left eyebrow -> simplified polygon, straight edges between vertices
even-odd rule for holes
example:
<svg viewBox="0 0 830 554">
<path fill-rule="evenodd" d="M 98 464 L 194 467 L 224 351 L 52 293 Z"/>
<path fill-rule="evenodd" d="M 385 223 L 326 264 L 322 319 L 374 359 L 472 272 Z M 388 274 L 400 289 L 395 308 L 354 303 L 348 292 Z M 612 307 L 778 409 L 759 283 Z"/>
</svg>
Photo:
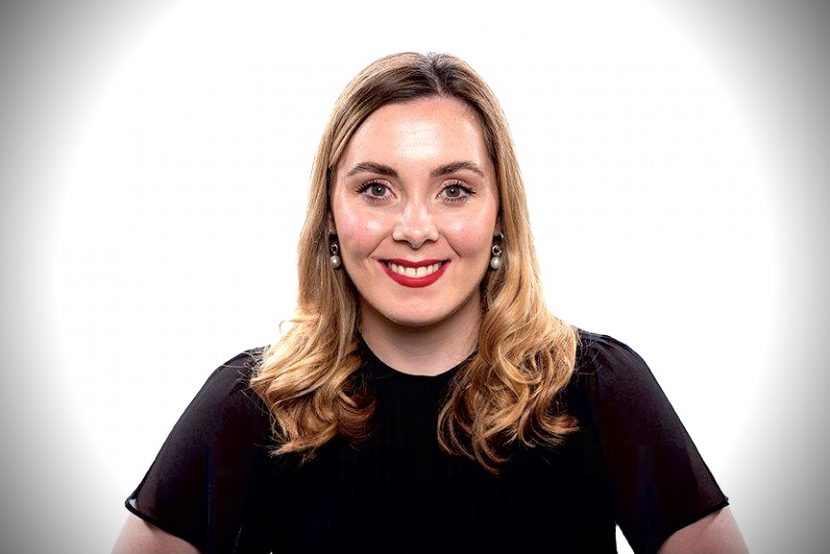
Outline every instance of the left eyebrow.
<svg viewBox="0 0 830 554">
<path fill-rule="evenodd" d="M 430 174 L 432 178 L 448 175 L 463 170 L 469 170 L 483 177 L 485 176 L 483 170 L 476 164 L 470 161 L 457 161 L 451 163 L 442 165 L 432 170 Z"/>
</svg>

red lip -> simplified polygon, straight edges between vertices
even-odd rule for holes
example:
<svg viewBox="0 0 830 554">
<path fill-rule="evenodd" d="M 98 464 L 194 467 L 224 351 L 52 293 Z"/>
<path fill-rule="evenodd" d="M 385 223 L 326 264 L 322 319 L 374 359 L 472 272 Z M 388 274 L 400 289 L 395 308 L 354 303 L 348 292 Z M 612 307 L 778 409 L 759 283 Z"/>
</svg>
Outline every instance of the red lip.
<svg viewBox="0 0 830 554">
<path fill-rule="evenodd" d="M 441 262 L 443 260 L 426 260 L 415 262 L 405 260 L 392 259 L 385 261 L 378 261 L 383 269 L 393 280 L 402 285 L 408 287 L 417 288 L 429 286 L 438 280 L 443 274 L 450 263 L 449 261 L 443 261 L 439 269 L 432 274 L 421 277 L 410 277 L 398 274 L 393 271 L 388 267 L 387 262 L 406 267 L 412 267 L 414 268 L 426 266 Z"/>
</svg>

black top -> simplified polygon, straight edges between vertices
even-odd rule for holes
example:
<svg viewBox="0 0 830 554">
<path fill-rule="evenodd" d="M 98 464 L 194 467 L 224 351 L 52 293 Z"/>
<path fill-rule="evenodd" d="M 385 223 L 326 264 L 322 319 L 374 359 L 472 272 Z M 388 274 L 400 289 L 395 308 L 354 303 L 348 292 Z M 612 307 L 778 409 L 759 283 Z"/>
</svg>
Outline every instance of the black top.
<svg viewBox="0 0 830 554">
<path fill-rule="evenodd" d="M 497 477 L 471 461 L 444 453 L 437 444 L 436 417 L 453 375 L 462 364 L 438 376 L 414 376 L 389 368 L 362 343 L 365 376 L 376 397 L 375 430 L 368 441 L 356 446 L 341 438 L 326 444 L 312 461 L 299 467 L 295 456 L 269 457 L 270 420 L 266 408 L 247 385 L 261 348 L 243 352 L 216 369 L 176 424 L 142 482 L 126 502 L 129 511 L 207 553 L 336 552 L 615 552 L 615 523 L 620 526 L 635 552 L 653 552 L 675 531 L 729 504 L 644 361 L 632 349 L 610 337 L 582 332 L 576 371 L 563 397 L 581 427 L 556 449 L 514 447 Z"/>
</svg>

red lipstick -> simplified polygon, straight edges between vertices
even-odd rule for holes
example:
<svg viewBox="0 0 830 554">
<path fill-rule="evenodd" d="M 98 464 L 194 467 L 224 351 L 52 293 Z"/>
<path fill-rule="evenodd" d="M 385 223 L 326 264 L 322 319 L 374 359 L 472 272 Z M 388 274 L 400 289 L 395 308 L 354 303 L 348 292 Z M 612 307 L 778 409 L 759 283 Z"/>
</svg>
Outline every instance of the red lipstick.
<svg viewBox="0 0 830 554">
<path fill-rule="evenodd" d="M 384 260 L 379 262 L 386 273 L 395 281 L 403 286 L 416 288 L 423 287 L 433 284 L 442 276 L 450 262 L 445 260 L 426 260 L 414 261 L 399 259 Z M 418 277 L 410 276 L 395 272 L 388 265 L 393 264 L 406 268 L 416 268 L 431 266 L 439 263 L 441 264 L 439 268 L 432 273 Z"/>
</svg>

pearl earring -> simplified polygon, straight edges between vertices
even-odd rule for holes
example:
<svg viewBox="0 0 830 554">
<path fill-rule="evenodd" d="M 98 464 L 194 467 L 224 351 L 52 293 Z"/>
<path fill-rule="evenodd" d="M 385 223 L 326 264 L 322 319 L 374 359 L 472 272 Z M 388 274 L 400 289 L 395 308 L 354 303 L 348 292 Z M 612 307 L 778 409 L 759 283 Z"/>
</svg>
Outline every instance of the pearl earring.
<svg viewBox="0 0 830 554">
<path fill-rule="evenodd" d="M 333 269 L 338 269 L 341 267 L 342 263 L 341 257 L 339 255 L 339 246 L 337 242 L 333 240 L 330 244 L 329 248 L 331 253 L 330 262 Z"/>
<path fill-rule="evenodd" d="M 490 260 L 490 266 L 493 270 L 497 270 L 500 268 L 502 260 L 501 258 L 503 251 L 501 244 L 497 243 L 492 246 L 491 250 L 492 256 Z M 503 239 L 503 235 L 499 235 L 499 241 Z"/>
</svg>

